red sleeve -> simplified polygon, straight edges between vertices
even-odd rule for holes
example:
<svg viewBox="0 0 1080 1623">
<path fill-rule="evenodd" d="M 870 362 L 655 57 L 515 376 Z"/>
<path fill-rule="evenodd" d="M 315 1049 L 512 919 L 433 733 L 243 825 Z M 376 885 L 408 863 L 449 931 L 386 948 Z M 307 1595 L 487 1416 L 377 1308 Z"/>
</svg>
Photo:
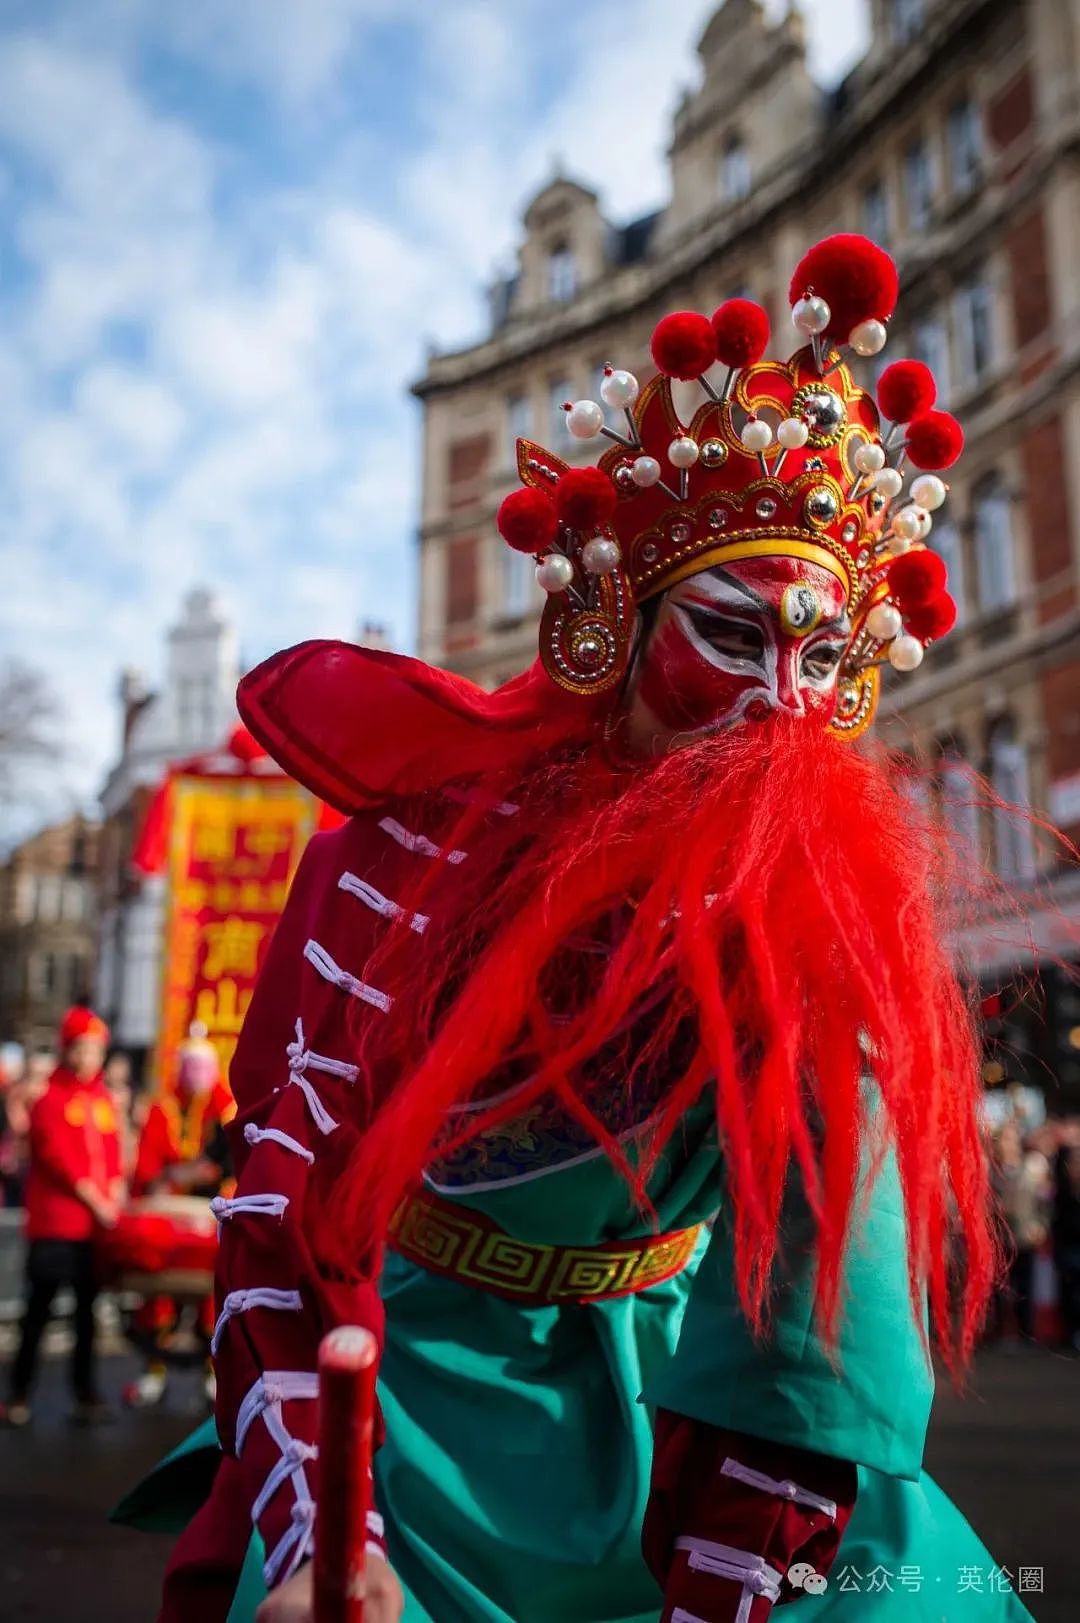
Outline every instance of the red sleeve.
<svg viewBox="0 0 1080 1623">
<path fill-rule="evenodd" d="M 141 1195 L 161 1176 L 167 1163 L 168 1136 L 164 1114 L 159 1103 L 155 1101 L 149 1108 L 139 1139 L 136 1163 L 132 1179 L 132 1194 Z"/>
<path fill-rule="evenodd" d="M 215 1346 L 218 1427 L 223 1446 L 240 1462 L 235 1478 L 265 1542 L 267 1584 L 282 1582 L 311 1551 L 313 1511 L 318 1494 L 318 1463 L 315 1451 L 317 1350 L 323 1334 L 341 1322 L 366 1326 L 382 1343 L 382 1307 L 373 1277 L 349 1283 L 329 1278 L 320 1267 L 306 1210 L 313 1165 L 324 1155 L 343 1156 L 357 1136 L 360 1103 L 352 1087 L 348 1019 L 353 991 L 316 970 L 304 948 L 314 940 L 343 969 L 360 970 L 370 950 L 366 919 L 338 887 L 340 874 L 364 861 L 362 834 L 351 825 L 336 833 L 316 837 L 307 850 L 268 954 L 229 1074 L 238 1112 L 228 1130 L 237 1173 L 235 1197 L 216 1205 L 222 1224 L 218 1271 Z"/>
<path fill-rule="evenodd" d="M 33 1106 L 30 1114 L 29 1141 L 31 1158 L 57 1182 L 72 1191 L 77 1183 L 90 1173 L 84 1130 L 73 1126 L 65 1117 L 65 1100 L 59 1088 L 49 1086 Z"/>
<path fill-rule="evenodd" d="M 755 1623 L 768 1618 L 775 1600 L 816 1593 L 812 1575 L 827 1576 L 855 1504 L 857 1471 L 850 1462 L 720 1429 L 661 1409 L 657 1416 L 651 1493 L 643 1526 L 643 1549 L 647 1563 L 664 1590 L 663 1623 L 688 1614 L 704 1623 L 726 1623 L 739 1617 Z"/>
</svg>

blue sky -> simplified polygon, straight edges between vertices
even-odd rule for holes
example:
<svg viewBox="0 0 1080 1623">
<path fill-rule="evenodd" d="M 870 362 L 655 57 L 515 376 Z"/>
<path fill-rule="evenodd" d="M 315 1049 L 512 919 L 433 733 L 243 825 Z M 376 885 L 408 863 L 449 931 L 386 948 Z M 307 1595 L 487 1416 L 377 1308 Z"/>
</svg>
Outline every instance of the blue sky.
<svg viewBox="0 0 1080 1623">
<path fill-rule="evenodd" d="M 91 799 L 116 744 L 115 681 L 123 664 L 159 674 L 162 635 L 190 584 L 214 586 L 239 625 L 248 662 L 308 635 L 352 636 L 360 619 L 384 620 L 403 649 L 412 645 L 419 419 L 406 391 L 430 338 L 447 348 L 483 330 L 482 285 L 512 258 L 522 206 L 560 157 L 564 169 L 598 187 L 611 218 L 630 218 L 664 200 L 664 147 L 677 94 L 695 79 L 695 44 L 715 0 L 183 0 L 4 0 L 0 25 L 0 648 L 48 669 L 63 701 L 66 748 L 51 786 L 55 795 Z M 819 77 L 837 79 L 863 50 L 863 0 L 808 0 L 811 48 Z"/>
</svg>

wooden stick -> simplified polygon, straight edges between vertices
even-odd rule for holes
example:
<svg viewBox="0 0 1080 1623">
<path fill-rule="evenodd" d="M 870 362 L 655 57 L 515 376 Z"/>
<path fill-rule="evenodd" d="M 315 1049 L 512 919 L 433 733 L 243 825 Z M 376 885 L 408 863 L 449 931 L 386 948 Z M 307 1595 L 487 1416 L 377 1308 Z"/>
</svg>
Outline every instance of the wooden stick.
<svg viewBox="0 0 1080 1623">
<path fill-rule="evenodd" d="M 362 1623 L 367 1515 L 370 1505 L 370 1475 L 378 1348 L 374 1337 L 362 1328 L 342 1325 L 325 1336 L 319 1348 L 319 1488 L 314 1557 L 314 1623 Z"/>
</svg>

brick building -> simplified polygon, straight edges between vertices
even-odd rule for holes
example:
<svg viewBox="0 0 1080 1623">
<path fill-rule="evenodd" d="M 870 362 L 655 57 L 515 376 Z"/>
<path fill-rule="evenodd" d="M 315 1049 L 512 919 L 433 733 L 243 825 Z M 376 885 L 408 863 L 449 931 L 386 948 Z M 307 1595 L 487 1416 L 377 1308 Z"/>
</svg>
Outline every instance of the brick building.
<svg viewBox="0 0 1080 1623">
<path fill-rule="evenodd" d="M 597 395 L 597 374 L 607 360 L 648 376 L 648 338 L 658 317 L 674 308 L 712 309 L 721 299 L 743 292 L 767 306 L 780 346 L 790 331 L 784 294 L 791 269 L 808 243 L 836 229 L 863 230 L 893 251 L 902 272 L 902 300 L 881 363 L 911 353 L 934 366 L 943 403 L 963 419 L 968 445 L 932 539 L 946 557 L 962 616 L 957 630 L 916 675 L 888 688 L 878 725 L 897 745 L 922 757 L 946 786 L 966 762 L 985 772 L 1005 799 L 1044 811 L 1076 837 L 1080 826 L 1080 277 L 1080 0 L 869 0 L 872 46 L 842 84 L 826 93 L 809 76 L 799 8 L 771 23 L 760 0 L 725 0 L 699 41 L 700 83 L 679 105 L 671 133 L 669 198 L 658 212 L 625 224 L 608 222 L 589 187 L 559 175 L 527 207 L 516 275 L 492 289 L 490 333 L 467 351 L 433 355 L 415 390 L 424 406 L 420 640 L 422 656 L 494 685 L 534 657 L 539 601 L 529 562 L 502 545 L 493 526 L 498 501 L 514 485 L 513 441 L 526 434 L 575 459 L 561 407 L 563 400 Z M 970 812 L 973 834 L 1007 882 L 1024 882 L 1053 861 L 1015 820 Z M 1054 1076 L 1080 1098 L 1080 1006 L 1065 977 L 1047 977 Z M 1052 906 L 1036 930 L 1055 951 L 1077 955 L 1053 908 L 1080 926 L 1080 884 L 1064 870 L 1052 878 Z M 1024 949 L 989 933 L 968 942 L 972 963 L 987 976 L 1004 974 Z"/>
<path fill-rule="evenodd" d="M 0 867 L 0 1041 L 16 1041 L 28 1051 L 53 1048 L 60 1018 L 73 1001 L 91 997 L 94 977 L 97 905 L 96 872 L 99 829 L 78 815 L 38 833 L 15 848 Z"/>
</svg>

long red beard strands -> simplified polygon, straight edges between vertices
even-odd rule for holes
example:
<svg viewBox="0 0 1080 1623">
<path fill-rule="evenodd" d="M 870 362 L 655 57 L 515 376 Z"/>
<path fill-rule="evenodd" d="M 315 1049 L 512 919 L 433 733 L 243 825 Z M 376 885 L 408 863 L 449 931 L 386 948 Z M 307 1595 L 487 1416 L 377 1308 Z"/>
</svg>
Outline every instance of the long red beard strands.
<svg viewBox="0 0 1080 1623">
<path fill-rule="evenodd" d="M 970 1354 L 996 1270 L 985 1162 L 978 1130 L 979 1054 L 968 1004 L 949 961 L 945 905 L 973 890 L 956 868 L 948 843 L 872 757 L 804 725 L 779 721 L 726 733 L 618 773 L 593 754 L 542 767 L 511 796 L 522 806 L 517 818 L 486 820 L 472 807 L 444 837 L 471 850 L 467 863 L 437 870 L 404 905 L 419 908 L 430 893 L 432 924 L 422 939 L 401 924 L 378 957 L 396 960 L 400 992 L 388 1020 L 356 1027 L 362 1081 L 383 1102 L 328 1201 L 326 1231 L 343 1264 L 379 1243 L 397 1202 L 417 1180 L 436 1146 L 444 1153 L 553 1091 L 619 1166 L 645 1209 L 648 1175 L 685 1115 L 712 1087 L 734 1233 L 736 1278 L 742 1305 L 756 1331 L 766 1328 L 784 1192 L 797 1172 L 815 1217 L 819 1315 L 826 1338 L 834 1343 L 842 1305 L 843 1259 L 864 1156 L 884 1126 L 896 1151 L 908 1228 L 913 1301 L 928 1287 L 936 1338 L 957 1366 Z M 624 1088 L 663 1101 L 626 1149 L 593 1109 L 617 1051 Z M 568 958 L 566 942 L 596 932 L 620 908 L 625 914 L 610 960 Z M 636 1010 L 655 1004 L 647 1042 L 627 1044 Z M 876 1135 L 864 1077 L 869 1066 L 881 1103 Z M 598 966 L 586 991 L 574 990 L 589 962 Z M 454 1107 L 473 1105 L 463 1127 Z"/>
</svg>

